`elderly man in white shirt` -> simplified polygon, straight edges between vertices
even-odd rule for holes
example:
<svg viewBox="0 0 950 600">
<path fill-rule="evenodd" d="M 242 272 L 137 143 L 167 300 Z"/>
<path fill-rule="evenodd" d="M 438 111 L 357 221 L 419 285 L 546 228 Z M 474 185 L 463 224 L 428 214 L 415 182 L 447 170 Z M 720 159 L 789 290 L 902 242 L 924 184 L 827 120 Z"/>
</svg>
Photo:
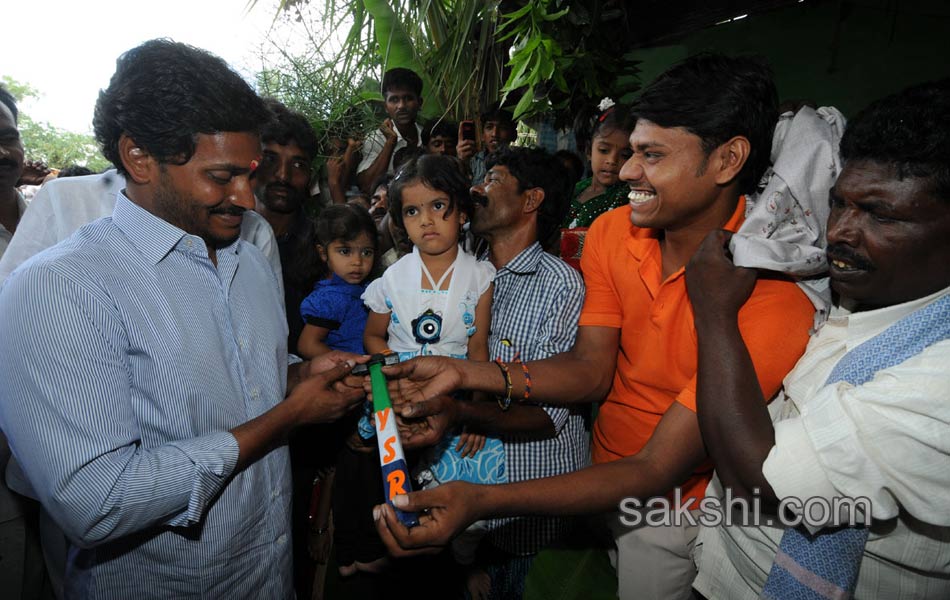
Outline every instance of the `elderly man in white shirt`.
<svg viewBox="0 0 950 600">
<path fill-rule="evenodd" d="M 840 145 L 845 167 L 832 190 L 827 252 L 831 281 L 840 303 L 814 337 L 769 410 L 756 384 L 754 370 L 736 323 L 736 314 L 756 280 L 756 271 L 734 267 L 725 249 L 727 233 L 711 233 L 685 273 L 699 341 L 698 416 L 705 443 L 718 468 L 706 498 L 755 497 L 778 513 L 762 516 L 761 522 L 704 527 L 697 542 L 698 575 L 693 587 L 707 598 L 945 598 L 950 597 L 950 358 L 950 129 L 950 80 L 916 86 L 873 104 L 851 122 Z M 858 511 L 834 511 L 834 503 L 853 500 Z M 778 524 L 804 518 L 805 528 Z"/>
</svg>

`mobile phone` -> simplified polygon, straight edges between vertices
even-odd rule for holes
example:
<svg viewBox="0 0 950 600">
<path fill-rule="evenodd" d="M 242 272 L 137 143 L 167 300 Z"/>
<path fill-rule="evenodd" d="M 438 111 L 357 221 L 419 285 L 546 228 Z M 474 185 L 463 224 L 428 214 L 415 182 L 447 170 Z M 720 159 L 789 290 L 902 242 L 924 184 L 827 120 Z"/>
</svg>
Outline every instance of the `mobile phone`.
<svg viewBox="0 0 950 600">
<path fill-rule="evenodd" d="M 476 132 L 475 123 L 470 120 L 466 120 L 461 122 L 461 140 L 470 140 L 474 141 L 476 138 Z"/>
</svg>

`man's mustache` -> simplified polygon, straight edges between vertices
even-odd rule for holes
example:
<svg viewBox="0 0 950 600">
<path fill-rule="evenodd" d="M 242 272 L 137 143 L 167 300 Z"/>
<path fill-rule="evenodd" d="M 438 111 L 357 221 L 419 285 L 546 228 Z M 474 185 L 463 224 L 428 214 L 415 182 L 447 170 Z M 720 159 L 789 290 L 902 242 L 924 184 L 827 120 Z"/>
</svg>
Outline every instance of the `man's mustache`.
<svg viewBox="0 0 950 600">
<path fill-rule="evenodd" d="M 488 201 L 487 196 L 480 194 L 471 193 L 470 195 L 474 203 L 478 204 L 484 207 L 488 207 Z"/>
<path fill-rule="evenodd" d="M 224 214 L 234 216 L 242 216 L 246 209 L 238 206 L 231 205 L 227 207 L 212 209 L 210 212 L 213 214 Z"/>
<path fill-rule="evenodd" d="M 870 271 L 874 269 L 874 265 L 869 260 L 855 252 L 853 249 L 843 244 L 831 244 L 826 249 L 826 256 L 829 262 L 832 260 L 837 260 L 848 263 L 857 269 L 866 270 Z"/>
<path fill-rule="evenodd" d="M 289 194 L 293 193 L 294 190 L 288 184 L 280 182 L 273 182 L 266 185 L 265 188 L 266 191 L 279 190 L 285 190 Z"/>
</svg>

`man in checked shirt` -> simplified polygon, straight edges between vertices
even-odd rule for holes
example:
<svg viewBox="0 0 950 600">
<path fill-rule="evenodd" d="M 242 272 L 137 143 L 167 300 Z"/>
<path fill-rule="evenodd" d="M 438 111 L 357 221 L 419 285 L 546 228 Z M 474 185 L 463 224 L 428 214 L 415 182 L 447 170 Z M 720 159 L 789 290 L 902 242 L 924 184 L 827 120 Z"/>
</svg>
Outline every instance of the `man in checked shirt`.
<svg viewBox="0 0 950 600">
<path fill-rule="evenodd" d="M 567 351 L 573 346 L 584 295 L 584 284 L 578 272 L 558 258 L 544 251 L 539 240 L 551 239 L 569 205 L 569 183 L 557 159 L 542 150 L 511 147 L 498 151 L 488 163 L 486 180 L 471 189 L 476 200 L 471 231 L 489 242 L 488 258 L 496 268 L 489 342 L 490 355 L 505 362 L 539 360 Z M 459 424 L 503 439 L 507 453 L 509 481 L 517 482 L 572 472 L 589 464 L 589 436 L 584 417 L 590 405 L 572 407 L 485 402 L 453 402 L 446 398 L 439 415 L 423 422 L 405 440 L 408 447 L 431 445 L 439 440 L 444 432 Z M 492 520 L 487 540 L 492 597 L 514 598 L 522 596 L 525 577 L 536 553 L 565 534 L 568 521 L 564 517 L 525 517 Z"/>
</svg>

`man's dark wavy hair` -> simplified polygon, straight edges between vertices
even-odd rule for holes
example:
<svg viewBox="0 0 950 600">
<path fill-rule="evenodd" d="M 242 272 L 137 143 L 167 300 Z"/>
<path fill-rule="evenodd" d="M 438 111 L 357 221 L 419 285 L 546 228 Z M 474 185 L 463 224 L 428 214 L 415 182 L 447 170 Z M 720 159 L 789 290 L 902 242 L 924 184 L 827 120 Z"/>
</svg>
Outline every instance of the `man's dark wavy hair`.
<svg viewBox="0 0 950 600">
<path fill-rule="evenodd" d="M 899 179 L 910 177 L 931 178 L 933 195 L 950 203 L 950 77 L 942 80 L 914 85 L 900 92 L 873 102 L 849 122 L 840 145 L 840 153 L 843 161 L 870 161 L 894 166 Z"/>
<path fill-rule="evenodd" d="M 531 188 L 541 188 L 544 192 L 544 199 L 538 210 L 538 238 L 544 246 L 558 230 L 569 208 L 571 196 L 570 182 L 566 171 L 557 158 L 542 149 L 510 146 L 502 148 L 489 156 L 486 162 L 486 170 L 498 165 L 506 167 L 518 182 L 518 192 L 521 193 Z"/>
<path fill-rule="evenodd" d="M 420 76 L 410 69 L 401 67 L 396 67 L 385 71 L 381 85 L 381 93 L 385 96 L 390 91 L 395 88 L 401 88 L 410 90 L 418 97 L 422 96 L 423 82 Z"/>
<path fill-rule="evenodd" d="M 317 155 L 319 146 L 318 139 L 314 130 L 307 118 L 301 113 L 291 110 L 279 101 L 272 98 L 265 98 L 264 103 L 272 117 L 261 127 L 262 144 L 274 143 L 285 146 L 293 142 L 301 148 L 311 162 Z"/>
<path fill-rule="evenodd" d="M 751 144 L 750 154 L 738 177 L 739 191 L 743 193 L 753 193 L 759 180 L 769 166 L 773 134 L 778 116 L 777 93 L 769 67 L 758 59 L 747 57 L 728 57 L 720 54 L 702 53 L 690 57 L 666 71 L 650 84 L 633 104 L 632 113 L 638 119 L 644 119 L 664 128 L 680 127 L 698 136 L 707 157 L 714 149 L 735 136 L 745 136 Z"/>
<path fill-rule="evenodd" d="M 16 125 L 18 122 L 18 110 L 14 96 L 9 92 L 5 86 L 0 85 L 0 103 L 5 104 L 11 112 Z"/>
<path fill-rule="evenodd" d="M 220 132 L 259 132 L 269 115 L 262 101 L 246 82 L 220 58 L 200 49 L 166 39 L 155 39 L 130 50 L 119 57 L 116 70 L 107 89 L 101 91 L 96 105 L 93 122 L 95 135 L 104 155 L 121 172 L 126 173 L 118 151 L 119 137 L 124 133 L 161 163 L 181 165 L 187 163 L 194 154 L 198 134 L 212 134 Z"/>
<path fill-rule="evenodd" d="M 388 194 L 390 217 L 400 227 L 404 227 L 402 211 L 402 195 L 405 187 L 417 183 L 421 183 L 432 189 L 443 192 L 449 197 L 449 205 L 444 214 L 447 216 L 457 209 L 471 217 L 473 210 L 473 203 L 470 193 L 470 181 L 466 175 L 465 168 L 459 159 L 450 155 L 425 154 L 407 163 L 398 171 L 393 180 L 389 183 Z"/>
</svg>

